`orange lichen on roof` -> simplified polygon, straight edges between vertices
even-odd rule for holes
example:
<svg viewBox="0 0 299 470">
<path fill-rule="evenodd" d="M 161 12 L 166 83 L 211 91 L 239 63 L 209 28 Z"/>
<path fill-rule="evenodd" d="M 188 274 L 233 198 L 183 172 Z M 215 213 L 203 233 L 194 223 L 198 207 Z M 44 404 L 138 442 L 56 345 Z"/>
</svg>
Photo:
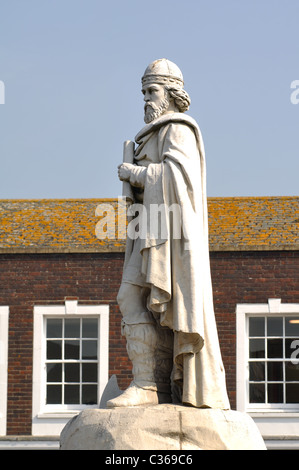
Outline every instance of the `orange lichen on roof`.
<svg viewBox="0 0 299 470">
<path fill-rule="evenodd" d="M 125 241 L 117 238 L 118 211 L 115 209 L 115 223 L 116 227 L 115 238 L 97 239 L 95 232 L 96 224 L 102 218 L 94 212 L 101 203 L 109 204 L 113 209 L 117 208 L 118 201 L 114 199 L 42 199 L 38 200 L 0 200 L 0 251 L 20 251 L 53 252 L 100 251 L 120 251 L 124 249 Z"/>
<path fill-rule="evenodd" d="M 0 200 L 0 253 L 19 252 L 123 252 L 125 248 L 125 231 L 123 225 L 123 207 L 118 199 L 42 199 L 38 200 Z M 209 222 L 209 238 L 211 251 L 265 250 L 299 250 L 299 197 L 255 197 L 241 198 L 208 198 Z M 97 224 L 106 216 L 105 207 L 111 210 L 112 221 L 107 226 L 109 237 L 99 239 L 96 234 Z"/>
<path fill-rule="evenodd" d="M 282 250 L 299 249 L 299 197 L 241 197 L 237 198 L 211 198 L 208 203 L 209 211 L 209 231 L 210 245 L 213 250 Z"/>
</svg>

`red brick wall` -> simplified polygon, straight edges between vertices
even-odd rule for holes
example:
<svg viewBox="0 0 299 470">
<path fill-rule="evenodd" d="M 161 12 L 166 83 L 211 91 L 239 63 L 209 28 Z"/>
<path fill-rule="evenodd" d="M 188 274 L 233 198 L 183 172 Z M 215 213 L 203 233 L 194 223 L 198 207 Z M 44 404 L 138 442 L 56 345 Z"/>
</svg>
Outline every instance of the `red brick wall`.
<svg viewBox="0 0 299 470">
<path fill-rule="evenodd" d="M 9 320 L 8 382 L 7 425 L 7 435 L 31 434 L 32 390 L 32 355 L 33 333 L 33 305 L 64 304 L 65 297 L 77 297 L 80 304 L 97 304 L 101 303 L 110 305 L 110 349 L 109 354 L 111 375 L 117 373 L 120 388 L 126 388 L 130 381 L 131 365 L 127 358 L 124 338 L 120 337 L 120 315 L 116 302 L 116 298 L 121 278 L 123 259 L 123 254 L 75 254 L 49 255 L 39 254 L 17 255 L 0 255 L 0 305 L 8 305 L 10 309 Z"/>
<path fill-rule="evenodd" d="M 126 388 L 131 379 L 131 365 L 127 358 L 124 338 L 120 337 L 120 315 L 116 301 L 116 297 L 121 279 L 123 260 L 123 254 L 34 254 L 26 255 L 0 255 L 0 305 L 9 305 L 10 311 L 7 435 L 31 434 L 32 382 L 33 306 L 39 304 L 63 304 L 66 297 L 77 297 L 80 304 L 110 303 L 110 342 L 109 359 L 110 375 L 116 374 L 121 389 Z M 283 302 L 299 302 L 299 252 L 236 252 L 214 253 L 210 255 L 216 316 L 222 353 L 226 372 L 228 389 L 232 407 L 235 408 L 236 366 L 235 349 L 236 345 L 235 310 L 237 303 L 267 302 L 268 298 L 281 298 Z"/>
<path fill-rule="evenodd" d="M 283 303 L 299 303 L 299 252 L 284 251 L 280 252 L 268 251 L 270 252 L 212 252 L 211 257 L 211 270 L 213 285 L 214 305 L 224 364 L 226 372 L 227 386 L 232 407 L 235 408 L 236 404 L 236 321 L 235 315 L 236 303 L 267 303 L 268 298 L 281 298 Z"/>
</svg>

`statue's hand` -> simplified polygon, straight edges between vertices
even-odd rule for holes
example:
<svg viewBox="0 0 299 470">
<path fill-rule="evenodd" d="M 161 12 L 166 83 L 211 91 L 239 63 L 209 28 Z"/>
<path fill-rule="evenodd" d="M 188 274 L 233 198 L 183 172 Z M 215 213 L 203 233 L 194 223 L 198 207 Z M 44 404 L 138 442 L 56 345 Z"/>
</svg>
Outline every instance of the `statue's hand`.
<svg viewBox="0 0 299 470">
<path fill-rule="evenodd" d="M 122 163 L 122 164 L 118 166 L 118 175 L 120 180 L 123 181 L 127 181 L 133 186 L 139 188 L 144 188 L 147 169 L 146 167 L 135 165 L 128 163 Z"/>
<path fill-rule="evenodd" d="M 135 166 L 129 163 L 123 163 L 118 166 L 118 175 L 120 180 L 123 181 L 129 181 L 132 171 L 131 171 L 134 167 Z"/>
</svg>

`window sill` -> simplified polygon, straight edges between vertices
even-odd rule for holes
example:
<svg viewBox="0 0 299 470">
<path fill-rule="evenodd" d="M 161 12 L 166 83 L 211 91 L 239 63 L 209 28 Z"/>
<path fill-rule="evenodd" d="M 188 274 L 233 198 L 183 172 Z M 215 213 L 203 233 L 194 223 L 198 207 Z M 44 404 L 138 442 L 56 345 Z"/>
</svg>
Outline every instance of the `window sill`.
<svg viewBox="0 0 299 470">
<path fill-rule="evenodd" d="M 99 407 L 95 405 L 93 406 L 83 406 L 79 408 L 73 409 L 52 409 L 40 411 L 36 416 L 36 418 L 41 419 L 49 419 L 47 418 L 55 419 L 59 419 L 70 418 L 77 415 L 78 414 L 82 411 L 88 409 L 94 409 Z"/>
<path fill-rule="evenodd" d="M 263 417 L 272 418 L 284 418 L 282 417 L 291 418 L 299 418 L 299 410 L 247 410 L 246 413 L 248 414 L 253 418 L 265 418 Z"/>
<path fill-rule="evenodd" d="M 74 416 L 75 416 L 80 413 L 81 410 L 75 410 L 71 411 L 70 409 L 70 411 L 52 412 L 46 413 L 48 412 L 41 413 L 36 416 L 36 418 L 41 419 L 58 419 L 71 418 Z"/>
</svg>

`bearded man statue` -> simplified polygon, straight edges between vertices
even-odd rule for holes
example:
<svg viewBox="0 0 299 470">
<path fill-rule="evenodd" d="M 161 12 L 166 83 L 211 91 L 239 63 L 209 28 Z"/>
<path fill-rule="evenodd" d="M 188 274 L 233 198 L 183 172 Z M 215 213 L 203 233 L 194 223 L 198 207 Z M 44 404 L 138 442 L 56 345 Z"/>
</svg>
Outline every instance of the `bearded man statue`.
<svg viewBox="0 0 299 470">
<path fill-rule="evenodd" d="M 124 163 L 118 166 L 119 180 L 130 183 L 137 203 L 141 202 L 148 215 L 154 206 L 163 209 L 167 227 L 166 234 L 152 234 L 148 217 L 143 235 L 134 239 L 128 238 L 122 281 L 117 299 L 122 315 L 122 332 L 126 338 L 128 355 L 133 364 L 133 382 L 120 396 L 107 402 L 107 407 L 154 405 L 161 403 L 180 403 L 192 406 L 226 409 L 230 408 L 226 389 L 225 376 L 215 319 L 209 257 L 205 153 L 200 129 L 192 118 L 184 114 L 189 108 L 190 98 L 185 90 L 182 73 L 174 63 L 166 59 L 153 61 L 146 69 L 142 79 L 142 92 L 144 96 L 144 118 L 146 125 L 135 137 L 134 164 Z M 175 225 L 169 207 L 179 207 L 180 234 L 174 233 Z"/>
</svg>

